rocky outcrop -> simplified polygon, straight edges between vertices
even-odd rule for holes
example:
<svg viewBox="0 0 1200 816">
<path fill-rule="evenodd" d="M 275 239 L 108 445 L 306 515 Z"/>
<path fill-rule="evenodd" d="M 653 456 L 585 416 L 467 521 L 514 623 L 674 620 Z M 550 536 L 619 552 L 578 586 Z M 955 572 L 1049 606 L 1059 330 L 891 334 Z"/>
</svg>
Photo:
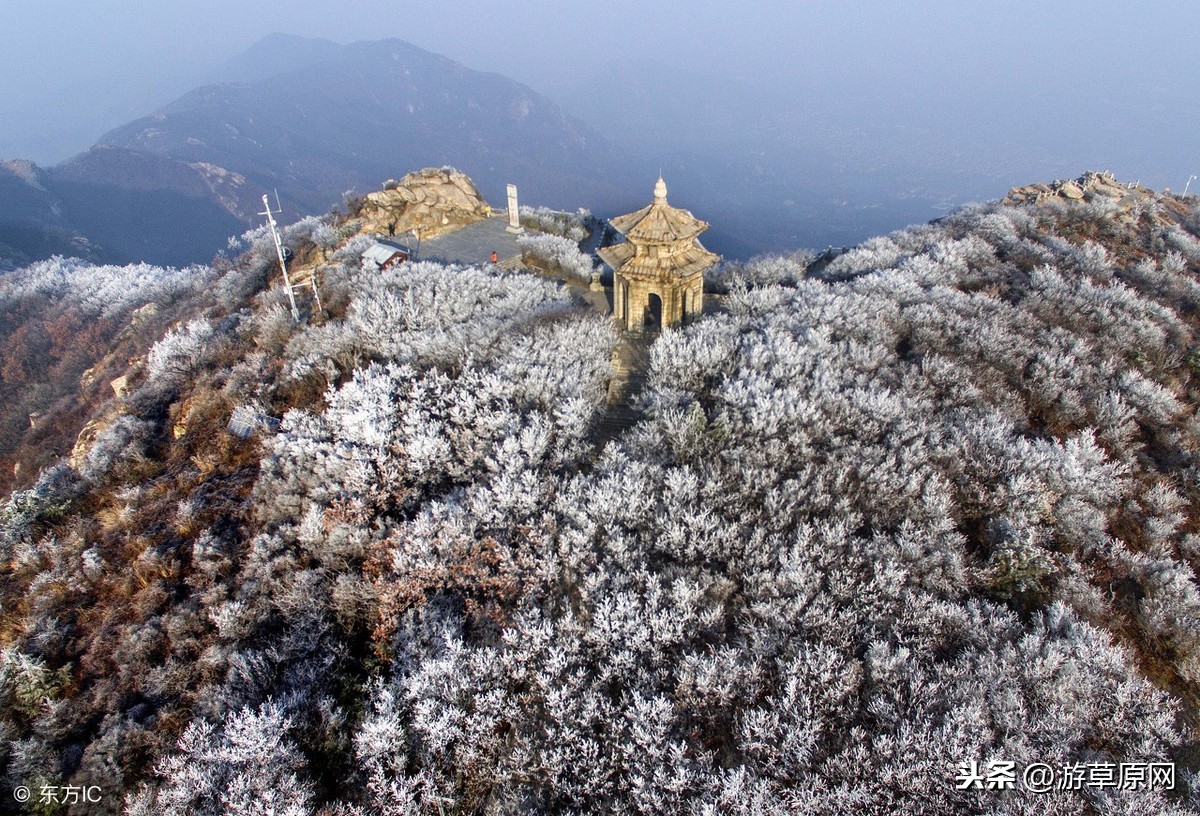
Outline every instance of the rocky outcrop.
<svg viewBox="0 0 1200 816">
<path fill-rule="evenodd" d="M 388 182 L 384 190 L 367 194 L 359 216 L 363 222 L 363 231 L 381 233 L 387 235 L 400 235 L 417 230 L 422 238 L 434 237 L 489 217 L 491 209 L 471 179 L 457 170 L 428 168 L 405 175 L 399 182 Z"/>
<path fill-rule="evenodd" d="M 110 406 L 107 410 L 87 422 L 78 435 L 68 458 L 70 466 L 77 471 L 83 471 L 88 455 L 102 434 L 112 426 L 120 415 L 120 411 Z"/>
<path fill-rule="evenodd" d="M 1135 183 L 1128 185 L 1118 182 L 1110 172 L 1088 171 L 1075 180 L 1057 180 L 1049 184 L 1034 184 L 1011 189 L 1004 200 L 1008 204 L 1039 204 L 1051 199 L 1080 200 L 1092 201 L 1101 198 L 1113 199 L 1121 203 L 1129 203 L 1151 193 Z"/>
</svg>

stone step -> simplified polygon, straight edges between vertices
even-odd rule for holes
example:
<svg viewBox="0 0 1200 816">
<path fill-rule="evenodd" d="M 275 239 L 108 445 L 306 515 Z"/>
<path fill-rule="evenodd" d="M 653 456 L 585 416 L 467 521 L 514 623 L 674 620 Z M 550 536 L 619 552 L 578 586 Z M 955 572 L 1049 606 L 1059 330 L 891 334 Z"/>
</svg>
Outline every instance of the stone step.
<svg viewBox="0 0 1200 816">
<path fill-rule="evenodd" d="M 610 441 L 616 440 L 641 421 L 642 417 L 632 410 L 622 405 L 611 407 L 600 419 L 595 426 L 591 435 L 593 443 L 597 452 L 601 451 Z"/>
<path fill-rule="evenodd" d="M 642 421 L 643 417 L 637 412 L 623 408 L 607 411 L 601 418 L 597 424 L 599 426 L 617 428 L 630 428 Z"/>
</svg>

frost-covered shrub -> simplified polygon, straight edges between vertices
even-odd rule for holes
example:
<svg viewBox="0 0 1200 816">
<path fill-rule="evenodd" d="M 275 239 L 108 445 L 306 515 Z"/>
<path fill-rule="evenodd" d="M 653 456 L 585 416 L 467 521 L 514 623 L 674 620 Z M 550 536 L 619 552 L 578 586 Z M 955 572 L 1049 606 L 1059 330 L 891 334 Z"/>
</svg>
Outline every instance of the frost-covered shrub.
<svg viewBox="0 0 1200 816">
<path fill-rule="evenodd" d="M 165 304 L 205 290 L 218 276 L 211 268 L 196 266 L 181 269 L 140 264 L 124 266 L 94 265 L 81 260 L 56 257 L 0 276 L 0 312 L 14 308 L 24 302 L 41 298 L 57 300 L 76 307 L 88 315 L 106 317 L 122 314 L 150 302 Z"/>
<path fill-rule="evenodd" d="M 316 239 L 319 233 L 329 246 L 336 238 L 336 233 L 330 226 L 331 215 L 322 216 L 307 216 L 291 224 L 284 226 L 281 231 L 281 238 L 285 245 L 293 248 L 303 241 L 307 241 L 320 244 Z"/>
<path fill-rule="evenodd" d="M 878 237 L 870 239 L 862 244 L 840 255 L 826 266 L 823 275 L 832 280 L 846 279 L 869 272 L 893 267 L 902 256 L 902 251 L 891 237 Z"/>
<path fill-rule="evenodd" d="M 91 482 L 99 482 L 111 469 L 114 465 L 124 460 L 142 455 L 147 440 L 154 427 L 154 423 L 129 415 L 122 415 L 98 436 L 90 446 L 79 470 L 80 476 Z"/>
<path fill-rule="evenodd" d="M 589 214 L 582 210 L 578 213 L 572 213 L 557 211 L 544 207 L 536 207 L 520 206 L 519 211 L 519 221 L 525 227 L 564 238 L 577 244 L 587 236 L 588 230 L 584 220 Z"/>
<path fill-rule="evenodd" d="M 776 255 L 757 256 L 746 263 L 724 262 L 710 268 L 705 274 L 705 285 L 718 292 L 725 292 L 735 285 L 795 285 L 806 277 L 808 268 L 816 257 L 810 251 L 799 251 L 784 256 Z"/>
<path fill-rule="evenodd" d="M 351 238 L 334 253 L 331 258 L 332 262 L 345 264 L 350 263 L 357 265 L 360 261 L 363 253 L 375 240 L 369 236 L 365 235 L 356 235 Z"/>
<path fill-rule="evenodd" d="M 1200 592 L 1197 588 L 1194 573 L 1184 565 L 1163 561 L 1139 564 L 1144 596 L 1138 606 L 1139 620 L 1152 637 L 1160 639 L 1173 658 L 1174 663 L 1185 677 L 1192 683 L 1200 682 Z"/>
<path fill-rule="evenodd" d="M 228 248 L 232 250 L 243 251 L 253 248 L 258 252 L 265 252 L 271 242 L 269 225 L 263 224 L 251 228 L 238 236 L 231 236 L 227 242 Z"/>
<path fill-rule="evenodd" d="M 289 327 L 269 295 L 220 339 L 232 369 L 205 373 L 231 402 L 286 414 L 277 431 L 250 439 L 168 440 L 161 475 L 73 507 L 70 492 L 13 499 L 8 578 L 20 591 L 13 646 L 51 671 L 71 666 L 57 698 L 4 724 L 10 774 L 53 765 L 61 744 L 85 746 L 71 780 L 111 774 L 133 813 L 240 811 L 253 799 L 282 813 L 804 813 L 1117 812 L 1181 815 L 1190 804 L 1153 791 L 1031 793 L 957 790 L 954 769 L 962 762 L 1168 761 L 1187 745 L 1176 689 L 1195 693 L 1200 425 L 1190 415 L 1196 376 L 1182 351 L 1196 348 L 1188 259 L 1155 228 L 1122 243 L 1090 221 L 1103 213 L 980 205 L 847 253 L 833 275 L 811 274 L 803 259 L 756 259 L 719 312 L 653 339 L 629 404 L 609 404 L 615 336 L 610 321 L 573 303 L 567 288 L 537 275 L 419 263 L 367 274 L 344 247 L 327 266 L 328 319 Z"/>
<path fill-rule="evenodd" d="M 17 547 L 31 544 L 36 523 L 55 520 L 68 508 L 82 490 L 78 477 L 65 463 L 46 468 L 32 488 L 13 492 L 0 508 L 0 557 L 9 558 Z"/>
<path fill-rule="evenodd" d="M 515 326 L 571 308 L 565 300 L 561 284 L 526 274 L 500 273 L 475 267 L 460 267 L 425 262 L 400 264 L 383 272 L 350 272 L 341 280 L 351 299 L 344 322 L 309 328 L 292 339 L 287 350 L 291 372 L 299 377 L 326 359 L 352 366 L 366 360 L 410 361 L 421 358 L 448 362 L 475 349 L 485 349 Z"/>
<path fill-rule="evenodd" d="M 66 680 L 65 673 L 50 671 L 41 660 L 11 648 L 0 649 L 0 704 L 7 710 L 15 711 L 28 718 L 34 718 L 47 707 L 53 704 Z"/>
<path fill-rule="evenodd" d="M 290 723 L 279 706 L 268 703 L 255 710 L 244 709 L 231 715 L 219 729 L 204 721 L 191 722 L 179 740 L 176 753 L 163 759 L 156 768 L 161 784 L 132 798 L 125 812 L 139 816 L 173 815 L 185 813 L 200 816 L 249 816 L 268 813 L 277 816 L 309 816 L 312 812 L 312 788 L 303 775 L 304 762 L 298 748 L 288 737 Z"/>
<path fill-rule="evenodd" d="M 180 327 L 173 328 L 151 348 L 147 357 L 147 368 L 149 379 L 153 382 L 179 382 L 195 371 L 203 364 L 214 334 L 212 323 L 202 318 L 197 318 Z"/>
<path fill-rule="evenodd" d="M 578 281 L 589 282 L 597 268 L 592 258 L 580 251 L 576 242 L 570 239 L 548 234 L 526 234 L 518 237 L 516 243 L 523 253 L 541 263 Z"/>
</svg>

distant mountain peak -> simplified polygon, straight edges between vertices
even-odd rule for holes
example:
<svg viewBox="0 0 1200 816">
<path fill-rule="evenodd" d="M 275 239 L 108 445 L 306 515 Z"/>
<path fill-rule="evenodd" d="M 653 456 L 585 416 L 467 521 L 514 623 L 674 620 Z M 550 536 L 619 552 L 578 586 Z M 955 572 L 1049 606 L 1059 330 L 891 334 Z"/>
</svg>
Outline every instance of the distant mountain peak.
<svg viewBox="0 0 1200 816">
<path fill-rule="evenodd" d="M 300 60 L 288 71 L 242 84 L 221 83 L 196 88 L 153 114 L 104 134 L 100 143 L 215 165 L 278 190 L 296 209 L 307 212 L 325 212 L 347 188 L 372 189 L 382 181 L 414 167 L 452 165 L 462 167 L 492 198 L 503 198 L 504 184 L 517 182 L 528 199 L 558 206 L 604 206 L 620 195 L 620 187 L 608 180 L 620 177 L 626 162 L 606 139 L 527 86 L 497 74 L 476 71 L 400 38 L 337 45 L 326 41 L 302 41 L 304 45 L 322 56 L 320 64 Z M 254 46 L 261 55 L 295 42 L 284 34 Z"/>
<path fill-rule="evenodd" d="M 0 160 L 0 169 L 5 170 L 38 190 L 46 190 L 41 181 L 41 169 L 33 161 L 17 159 L 19 160 Z"/>
<path fill-rule="evenodd" d="M 341 52 L 344 46 L 326 39 L 311 38 L 280 32 L 275 32 L 267 35 L 244 51 L 229 59 L 208 75 L 206 79 L 209 83 L 233 82 L 248 83 L 260 81 L 332 58 Z"/>
<path fill-rule="evenodd" d="M 105 133 L 93 147 L 49 171 L 68 222 L 101 245 L 120 248 L 124 258 L 174 264 L 208 261 L 231 235 L 255 224 L 261 192 L 277 190 L 285 211 L 294 216 L 325 213 L 342 202 L 346 190 L 370 190 L 415 168 L 454 165 L 476 181 L 484 197 L 503 201 L 505 184 L 516 183 L 525 202 L 568 208 L 614 209 L 625 205 L 627 158 L 602 136 L 529 87 L 502 75 L 477 71 L 399 38 L 341 44 L 280 33 L 264 38 L 213 75 L 211 83 L 195 88 L 154 112 Z M 157 252 L 153 245 L 166 235 L 174 242 L 172 252 Z M 169 211 L 179 223 L 165 223 Z"/>
</svg>

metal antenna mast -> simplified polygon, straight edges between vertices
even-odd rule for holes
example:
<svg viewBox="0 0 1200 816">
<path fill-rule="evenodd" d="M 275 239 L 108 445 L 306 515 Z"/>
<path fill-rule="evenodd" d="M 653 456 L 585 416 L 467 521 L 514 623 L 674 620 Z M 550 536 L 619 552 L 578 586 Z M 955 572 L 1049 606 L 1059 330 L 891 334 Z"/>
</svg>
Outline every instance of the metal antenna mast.
<svg viewBox="0 0 1200 816">
<path fill-rule="evenodd" d="M 291 309 L 293 320 L 299 322 L 300 316 L 294 295 L 279 234 L 276 228 L 276 223 L 269 205 L 269 196 L 265 193 L 262 198 L 264 203 L 265 211 L 259 214 L 266 216 L 276 249 L 283 275 Z"/>
<path fill-rule="evenodd" d="M 319 293 L 317 275 L 318 269 L 314 269 L 311 275 L 310 282 L 312 292 L 316 305 L 318 314 L 323 314 L 323 308 Z"/>
</svg>

